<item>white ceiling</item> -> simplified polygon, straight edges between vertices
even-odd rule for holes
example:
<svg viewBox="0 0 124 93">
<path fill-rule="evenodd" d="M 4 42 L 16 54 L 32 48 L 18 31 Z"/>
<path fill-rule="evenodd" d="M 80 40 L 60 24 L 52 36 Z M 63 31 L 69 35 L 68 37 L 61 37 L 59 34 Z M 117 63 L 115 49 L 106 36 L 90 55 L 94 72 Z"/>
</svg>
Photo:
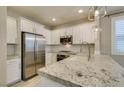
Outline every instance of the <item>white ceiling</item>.
<svg viewBox="0 0 124 93">
<path fill-rule="evenodd" d="M 85 18 L 87 17 L 89 6 L 10 6 L 9 5 L 8 10 L 16 12 L 22 15 L 23 16 L 25 16 L 33 19 L 39 22 L 49 26 L 55 26 L 70 22 Z M 108 14 L 109 13 L 115 11 L 117 11 L 121 9 L 124 9 L 124 7 L 118 7 L 115 6 L 111 7 L 107 7 Z M 84 11 L 83 13 L 79 14 L 78 11 L 79 9 L 83 9 Z M 51 20 L 54 16 L 57 20 L 54 22 Z"/>
</svg>

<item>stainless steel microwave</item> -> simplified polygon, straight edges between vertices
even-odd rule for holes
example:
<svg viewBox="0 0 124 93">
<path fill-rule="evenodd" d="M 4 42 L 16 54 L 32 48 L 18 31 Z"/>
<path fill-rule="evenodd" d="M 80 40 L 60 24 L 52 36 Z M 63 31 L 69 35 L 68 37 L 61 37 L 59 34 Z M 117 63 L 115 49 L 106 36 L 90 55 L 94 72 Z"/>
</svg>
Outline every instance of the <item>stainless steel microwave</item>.
<svg viewBox="0 0 124 93">
<path fill-rule="evenodd" d="M 66 45 L 68 42 L 68 44 L 72 44 L 73 42 L 73 40 L 72 35 L 67 35 L 65 36 L 60 36 L 60 43 L 64 45 Z"/>
</svg>

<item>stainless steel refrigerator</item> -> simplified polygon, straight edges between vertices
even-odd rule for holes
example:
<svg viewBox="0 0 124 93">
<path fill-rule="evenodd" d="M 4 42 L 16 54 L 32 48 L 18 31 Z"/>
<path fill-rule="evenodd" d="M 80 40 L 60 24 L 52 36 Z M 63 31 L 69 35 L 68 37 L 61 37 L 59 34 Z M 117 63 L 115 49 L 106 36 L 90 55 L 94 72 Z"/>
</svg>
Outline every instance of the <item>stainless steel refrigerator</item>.
<svg viewBox="0 0 124 93">
<path fill-rule="evenodd" d="M 25 80 L 26 80 L 36 75 L 37 74 L 37 70 L 40 68 L 45 66 L 45 42 L 46 42 L 44 37 L 42 35 L 38 35 L 29 33 L 22 32 L 22 79 Z"/>
</svg>

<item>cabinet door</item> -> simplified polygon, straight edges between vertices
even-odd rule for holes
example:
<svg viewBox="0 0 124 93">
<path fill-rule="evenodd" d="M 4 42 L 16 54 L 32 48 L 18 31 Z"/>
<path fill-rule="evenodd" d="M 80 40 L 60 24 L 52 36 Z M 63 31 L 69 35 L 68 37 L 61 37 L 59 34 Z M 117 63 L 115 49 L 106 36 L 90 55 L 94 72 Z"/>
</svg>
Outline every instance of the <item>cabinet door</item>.
<svg viewBox="0 0 124 93">
<path fill-rule="evenodd" d="M 56 62 L 57 62 L 57 54 L 55 53 L 46 53 L 46 64 L 45 62 L 46 66 L 47 66 Z"/>
<path fill-rule="evenodd" d="M 62 37 L 60 36 L 65 36 L 66 34 L 66 28 L 62 28 L 64 29 L 59 29 L 59 36 Z"/>
<path fill-rule="evenodd" d="M 42 25 L 37 23 L 35 23 L 35 33 L 41 35 L 43 35 L 44 36 L 46 40 L 46 44 L 51 44 L 51 31 L 47 29 Z"/>
<path fill-rule="evenodd" d="M 43 26 L 43 25 L 36 23 L 35 24 L 35 33 L 41 35 L 45 36 L 45 30 Z"/>
<path fill-rule="evenodd" d="M 43 30 L 42 34 L 45 38 L 46 40 L 46 44 L 51 44 L 51 31 L 45 28 L 43 28 Z"/>
<path fill-rule="evenodd" d="M 94 34 L 93 30 L 92 32 L 92 27 L 94 24 L 92 21 L 91 23 L 87 23 L 77 26 L 73 27 L 73 44 L 82 44 L 83 41 L 85 41 L 89 43 L 94 43 L 94 37 L 95 39 Z"/>
<path fill-rule="evenodd" d="M 46 40 L 46 44 L 51 44 L 51 31 L 46 29 L 45 31 L 46 35 L 45 33 L 46 37 L 45 35 Z"/>
<path fill-rule="evenodd" d="M 17 28 L 16 19 L 11 17 L 7 17 L 7 43 L 11 43 L 14 44 L 16 43 L 17 35 Z"/>
<path fill-rule="evenodd" d="M 73 44 L 81 44 L 83 40 L 83 31 L 80 26 L 75 26 L 73 29 Z"/>
<path fill-rule="evenodd" d="M 24 18 L 21 18 L 21 31 L 26 32 L 34 33 L 34 23 L 31 21 Z"/>
<path fill-rule="evenodd" d="M 68 35 L 73 35 L 73 27 L 69 27 L 65 29 L 65 34 Z"/>
<path fill-rule="evenodd" d="M 52 44 L 60 44 L 60 35 L 59 31 L 53 31 L 52 30 L 51 35 Z"/>
<path fill-rule="evenodd" d="M 59 31 L 55 31 L 54 34 L 55 32 L 55 44 L 60 44 L 60 35 Z"/>
<path fill-rule="evenodd" d="M 83 34 L 83 41 L 85 41 L 89 43 L 94 43 L 94 32 L 92 30 L 93 23 L 87 23 L 82 26 Z"/>
<path fill-rule="evenodd" d="M 55 42 L 55 40 L 53 39 L 55 39 L 53 30 L 51 33 L 51 44 L 54 44 Z"/>
<path fill-rule="evenodd" d="M 45 60 L 45 65 L 47 66 L 51 64 L 52 62 L 52 53 L 46 53 L 45 56 L 46 54 L 45 58 L 46 62 Z"/>
<path fill-rule="evenodd" d="M 21 63 L 20 59 L 13 59 L 15 60 L 11 60 L 7 61 L 7 84 L 11 84 L 16 82 L 20 80 L 21 80 Z"/>
</svg>

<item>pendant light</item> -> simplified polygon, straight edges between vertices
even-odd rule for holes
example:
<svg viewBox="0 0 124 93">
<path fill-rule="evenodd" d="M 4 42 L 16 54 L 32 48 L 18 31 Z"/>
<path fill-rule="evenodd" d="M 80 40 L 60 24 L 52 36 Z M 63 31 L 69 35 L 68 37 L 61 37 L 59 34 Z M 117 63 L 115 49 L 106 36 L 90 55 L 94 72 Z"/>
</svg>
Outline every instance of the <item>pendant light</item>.
<svg viewBox="0 0 124 93">
<path fill-rule="evenodd" d="M 107 7 L 105 6 L 91 6 L 89 9 L 88 16 L 88 20 L 93 21 L 96 19 L 94 18 L 98 16 L 101 17 L 105 17 L 107 14 Z"/>
<path fill-rule="evenodd" d="M 95 32 L 102 31 L 101 27 L 100 29 L 99 21 L 101 17 L 105 17 L 107 14 L 107 7 L 101 6 L 102 7 L 98 6 L 91 6 L 89 9 L 88 16 L 88 20 L 91 21 L 95 21 L 96 24 L 92 27 L 93 31 Z"/>
</svg>

